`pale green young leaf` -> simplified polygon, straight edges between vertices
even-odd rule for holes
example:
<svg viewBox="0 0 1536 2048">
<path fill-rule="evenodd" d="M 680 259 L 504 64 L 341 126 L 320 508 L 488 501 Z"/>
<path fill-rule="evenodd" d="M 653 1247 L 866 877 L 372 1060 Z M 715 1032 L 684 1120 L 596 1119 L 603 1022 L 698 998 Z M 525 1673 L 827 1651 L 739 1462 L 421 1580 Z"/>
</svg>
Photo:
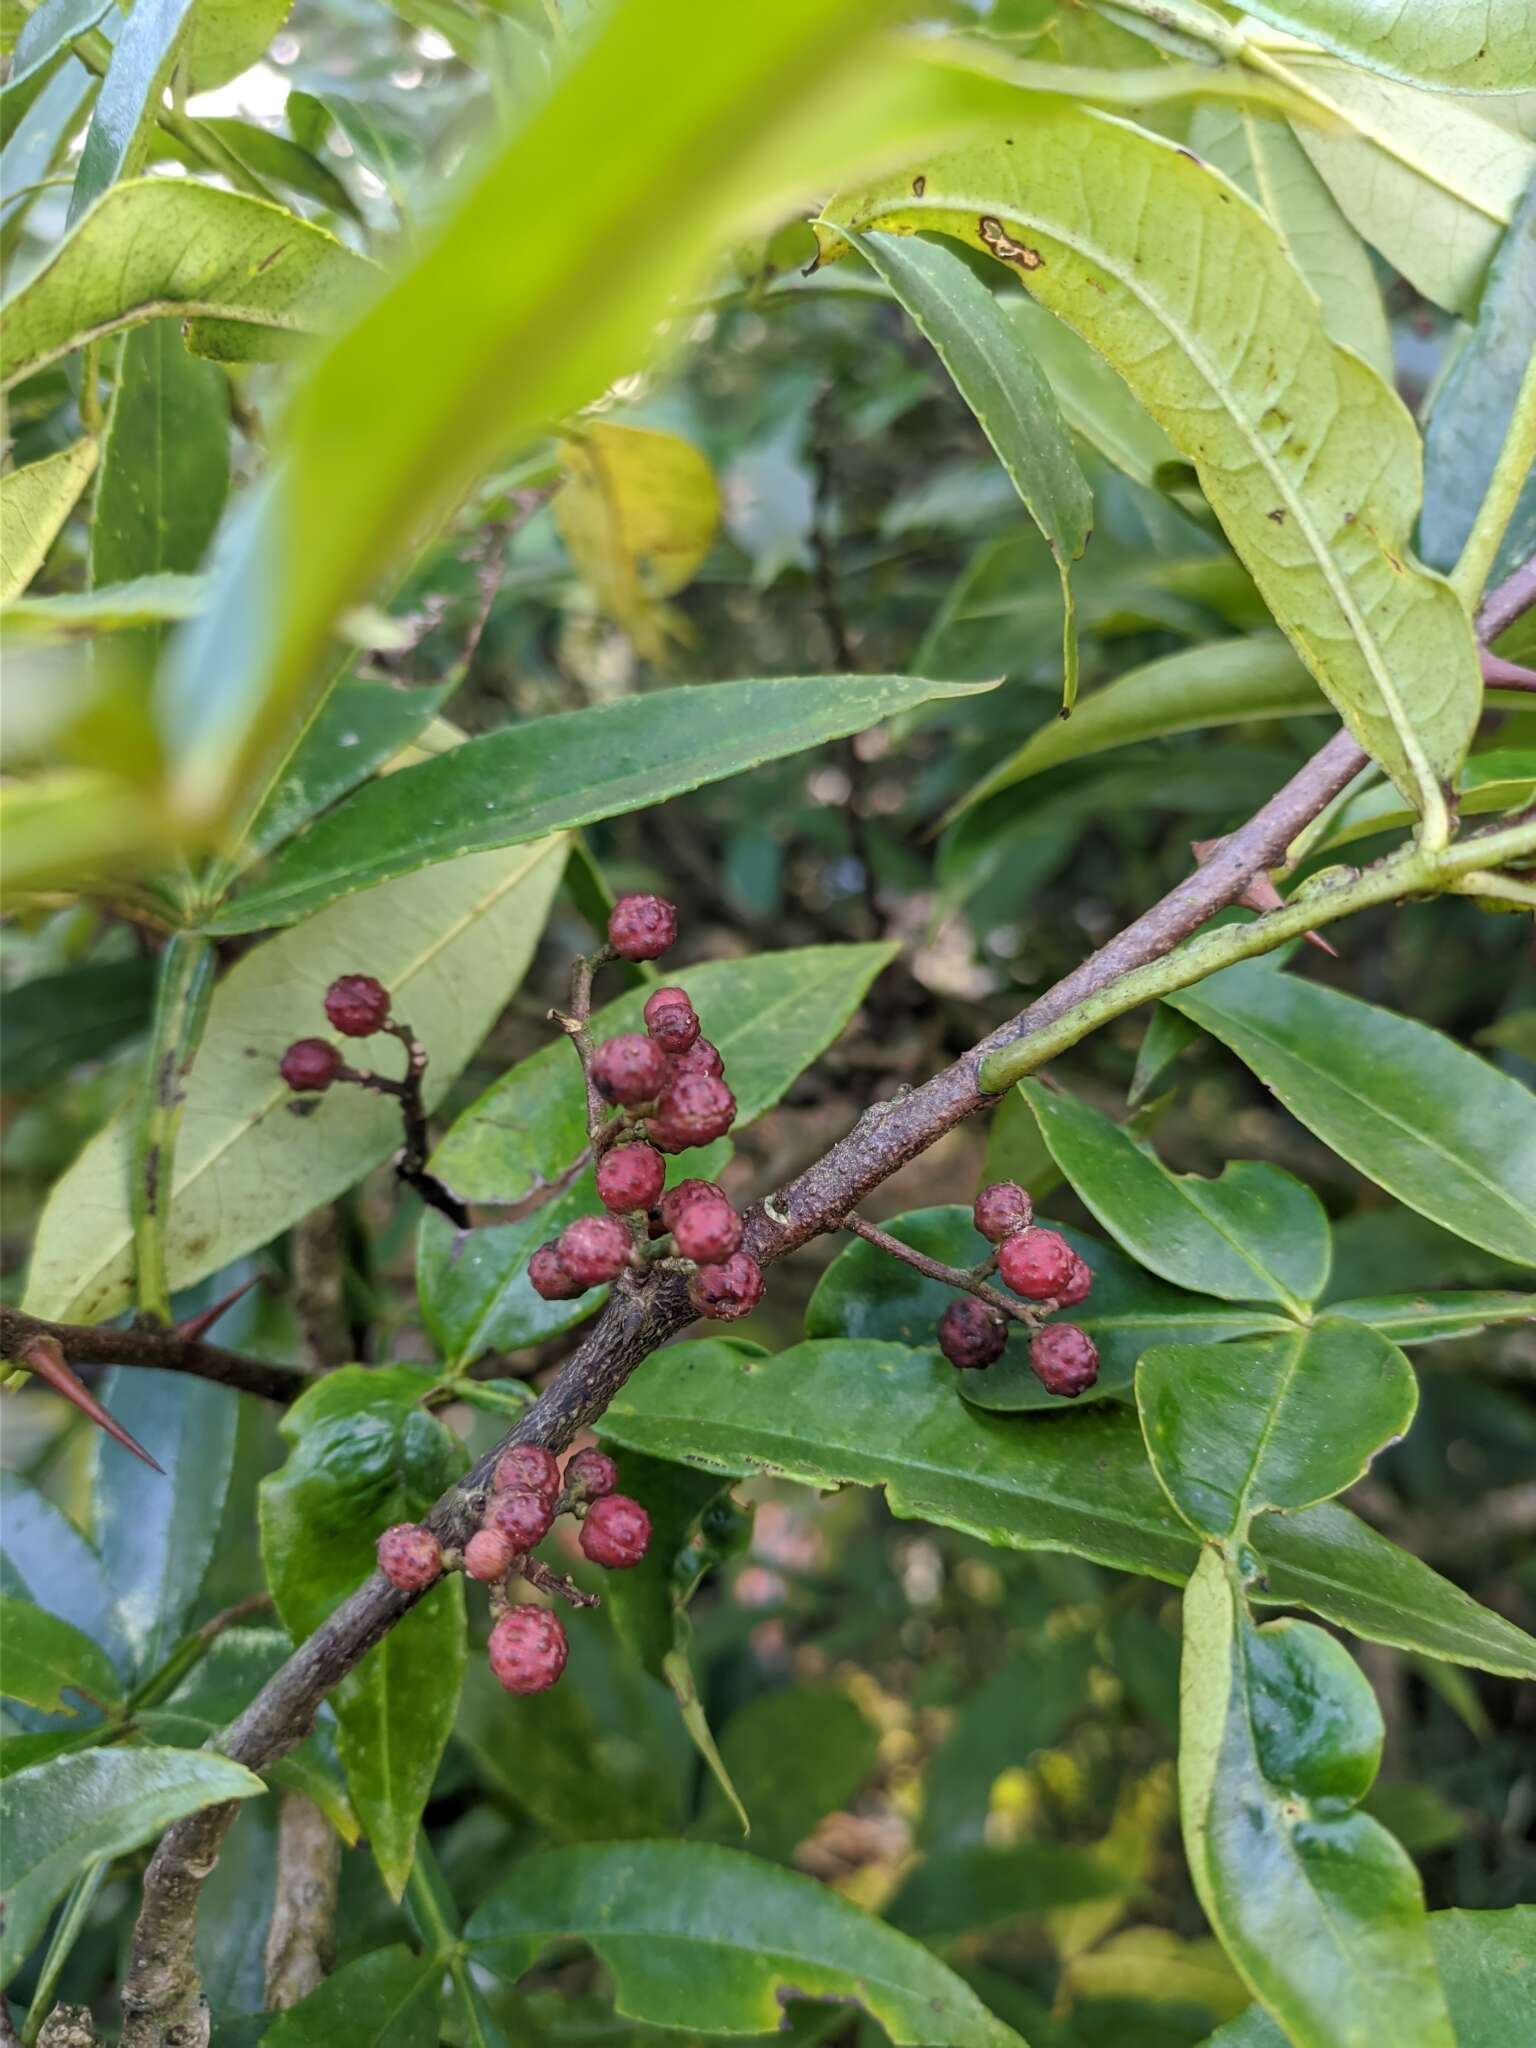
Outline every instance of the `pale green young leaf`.
<svg viewBox="0 0 1536 2048">
<path fill-rule="evenodd" d="M 1449 829 L 1441 784 L 1457 771 L 1482 698 L 1470 623 L 1450 588 L 1417 567 L 1406 552 L 1420 489 L 1418 440 L 1403 405 L 1359 359 L 1335 347 L 1276 230 L 1223 179 L 1153 135 L 1089 110 L 1037 100 L 1011 135 L 924 160 L 916 176 L 842 194 L 822 211 L 837 226 L 949 233 L 1013 265 L 1033 295 L 1068 320 L 1115 366 L 1196 467 L 1207 496 L 1272 612 L 1357 737 L 1391 773 L 1439 837 Z M 1103 211 L 1090 198 L 1107 181 L 1142 195 L 1136 207 Z M 835 229 L 822 229 L 823 255 L 838 253 Z"/>
<path fill-rule="evenodd" d="M 0 476 L 0 603 L 19 597 L 43 563 L 51 546 L 79 499 L 95 469 L 99 452 L 98 442 L 86 436 L 63 450 Z"/>
<path fill-rule="evenodd" d="M 135 0 L 115 34 L 110 59 L 83 146 L 70 199 L 68 225 L 72 227 L 113 184 L 134 176 L 143 165 L 164 90 L 196 0 Z"/>
<path fill-rule="evenodd" d="M 1399 5 L 1396 0 L 1253 0 L 1248 12 L 1367 67 L 1404 80 L 1466 93 L 1511 91 L 1528 86 L 1536 66 L 1536 30 L 1523 0 L 1482 0 L 1477 6 Z"/>
<path fill-rule="evenodd" d="M 97 1643 L 63 1618 L 14 1595 L 0 1593 L 0 1635 L 5 1647 L 0 1666 L 0 1695 L 48 1713 L 76 1715 L 81 1699 L 104 1705 L 119 1702 L 122 1688 L 110 1659 Z"/>
</svg>

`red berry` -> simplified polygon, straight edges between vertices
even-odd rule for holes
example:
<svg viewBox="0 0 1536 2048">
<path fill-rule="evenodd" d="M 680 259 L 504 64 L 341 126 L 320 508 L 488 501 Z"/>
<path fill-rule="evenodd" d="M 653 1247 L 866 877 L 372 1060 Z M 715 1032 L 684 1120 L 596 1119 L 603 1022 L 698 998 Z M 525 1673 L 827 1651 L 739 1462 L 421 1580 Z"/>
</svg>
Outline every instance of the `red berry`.
<svg viewBox="0 0 1536 2048">
<path fill-rule="evenodd" d="M 671 1059 L 669 1073 L 674 1079 L 684 1074 L 701 1073 L 717 1079 L 722 1078 L 724 1073 L 724 1061 L 717 1047 L 705 1038 L 699 1037 L 685 1050 Z"/>
<path fill-rule="evenodd" d="M 563 1673 L 568 1655 L 568 1642 L 560 1618 L 549 1610 L 529 1603 L 512 1606 L 492 1628 L 488 1648 L 490 1666 L 499 1683 L 509 1692 L 520 1695 L 536 1694 L 552 1687 Z"/>
<path fill-rule="evenodd" d="M 1033 1212 L 1031 1198 L 1021 1186 L 1010 1181 L 984 1187 L 976 1198 L 973 1211 L 974 1224 L 979 1233 L 993 1243 L 998 1243 L 1030 1226 Z"/>
<path fill-rule="evenodd" d="M 661 1197 L 666 1171 L 664 1157 L 648 1144 L 633 1143 L 612 1148 L 601 1157 L 596 1170 L 596 1187 L 599 1198 L 608 1210 L 620 1213 L 652 1209 Z"/>
<path fill-rule="evenodd" d="M 390 1018 L 390 994 L 379 981 L 369 975 L 353 974 L 340 976 L 329 985 L 324 998 L 324 1008 L 331 1025 L 345 1036 L 366 1037 L 379 1032 Z"/>
<path fill-rule="evenodd" d="M 564 1229 L 556 1243 L 557 1254 L 562 1264 L 583 1289 L 613 1281 L 626 1266 L 632 1246 L 629 1230 L 613 1214 L 577 1218 Z"/>
<path fill-rule="evenodd" d="M 1075 1256 L 1071 1277 L 1057 1298 L 1058 1306 L 1063 1308 L 1076 1306 L 1086 1299 L 1092 1288 L 1094 1276 L 1090 1267 L 1080 1256 Z"/>
<path fill-rule="evenodd" d="M 742 1219 L 723 1194 L 699 1193 L 677 1210 L 672 1232 L 678 1255 L 702 1263 L 716 1264 L 726 1259 L 738 1249 L 742 1235 Z"/>
<path fill-rule="evenodd" d="M 319 1092 L 329 1088 L 342 1064 L 341 1053 L 327 1040 L 307 1037 L 288 1046 L 279 1063 L 280 1074 L 285 1083 L 296 1092 Z"/>
<path fill-rule="evenodd" d="M 553 1454 L 543 1446 L 535 1444 L 517 1444 L 509 1448 L 499 1461 L 492 1479 L 493 1490 L 504 1491 L 520 1488 L 535 1492 L 552 1502 L 557 1499 L 562 1487 L 560 1468 Z"/>
<path fill-rule="evenodd" d="M 974 1296 L 963 1296 L 946 1307 L 938 1326 L 938 1345 L 951 1363 L 959 1369 L 986 1369 L 1004 1354 L 1008 1334 L 1007 1319 L 997 1310 Z"/>
<path fill-rule="evenodd" d="M 1049 1229 L 1030 1228 L 1011 1236 L 1001 1244 L 998 1254 L 998 1269 L 1006 1284 L 1015 1292 L 1028 1299 L 1043 1300 L 1058 1297 L 1071 1279 L 1076 1255 L 1063 1237 Z"/>
<path fill-rule="evenodd" d="M 528 1274 L 533 1288 L 541 1297 L 551 1300 L 573 1299 L 586 1291 L 585 1283 L 578 1282 L 563 1263 L 555 1241 L 549 1241 L 536 1249 L 529 1261 Z"/>
<path fill-rule="evenodd" d="M 617 1469 L 611 1457 L 596 1448 L 586 1448 L 576 1453 L 568 1462 L 564 1475 L 566 1488 L 590 1501 L 612 1494 L 617 1482 Z"/>
<path fill-rule="evenodd" d="M 690 1278 L 689 1297 L 697 1313 L 714 1319 L 733 1320 L 746 1316 L 757 1306 L 765 1289 L 762 1268 L 748 1253 L 738 1251 L 722 1263 L 700 1266 Z"/>
<path fill-rule="evenodd" d="M 707 1144 L 727 1133 L 737 1115 L 734 1095 L 722 1080 L 703 1073 L 676 1074 L 658 1101 L 656 1115 L 647 1128 L 650 1138 L 663 1152 L 676 1152 Z"/>
<path fill-rule="evenodd" d="M 654 991 L 644 1005 L 643 1015 L 647 1030 L 666 1053 L 677 1055 L 686 1052 L 700 1036 L 700 1022 L 686 991 L 673 987 L 664 987 Z"/>
<path fill-rule="evenodd" d="M 487 1516 L 487 1526 L 507 1540 L 517 1554 L 527 1554 L 548 1534 L 554 1519 L 554 1502 L 546 1495 L 526 1487 L 517 1487 L 494 1495 Z"/>
<path fill-rule="evenodd" d="M 683 1208 L 700 1195 L 724 1197 L 721 1189 L 714 1183 L 696 1178 L 687 1178 L 665 1191 L 660 1200 L 660 1215 L 665 1228 L 672 1231 Z"/>
<path fill-rule="evenodd" d="M 401 1523 L 385 1530 L 377 1541 L 377 1559 L 380 1570 L 398 1589 L 415 1591 L 422 1590 L 435 1582 L 443 1570 L 442 1553 L 437 1539 L 431 1530 L 421 1524 Z"/>
<path fill-rule="evenodd" d="M 1098 1375 L 1098 1354 L 1092 1339 L 1080 1327 L 1067 1323 L 1050 1323 L 1038 1331 L 1030 1343 L 1031 1366 L 1047 1391 L 1060 1396 L 1075 1397 L 1093 1385 Z"/>
<path fill-rule="evenodd" d="M 651 1526 L 647 1512 L 639 1503 L 626 1496 L 614 1493 L 593 1502 L 582 1524 L 580 1538 L 581 1549 L 589 1559 L 607 1568 L 628 1568 L 639 1564 L 645 1555 L 650 1540 Z"/>
<path fill-rule="evenodd" d="M 592 1078 L 600 1094 L 609 1102 L 630 1106 L 655 1099 L 669 1079 L 666 1055 L 654 1039 L 639 1033 L 625 1033 L 608 1040 L 598 1047 L 592 1061 Z"/>
<path fill-rule="evenodd" d="M 464 1550 L 464 1568 L 469 1575 L 483 1582 L 494 1582 L 506 1577 L 517 1554 L 515 1545 L 499 1529 L 482 1528 L 471 1537 Z"/>
<path fill-rule="evenodd" d="M 674 943 L 677 935 L 677 914 L 675 906 L 659 896 L 642 892 L 622 896 L 615 904 L 608 923 L 609 942 L 620 957 L 635 962 L 656 959 Z"/>
</svg>

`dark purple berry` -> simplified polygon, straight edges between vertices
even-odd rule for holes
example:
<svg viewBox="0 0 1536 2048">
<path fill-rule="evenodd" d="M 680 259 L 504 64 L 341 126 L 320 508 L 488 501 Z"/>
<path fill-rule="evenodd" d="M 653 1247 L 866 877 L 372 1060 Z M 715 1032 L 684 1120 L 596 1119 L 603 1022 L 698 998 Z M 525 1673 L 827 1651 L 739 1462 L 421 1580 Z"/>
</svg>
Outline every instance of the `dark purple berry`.
<svg viewBox="0 0 1536 2048">
<path fill-rule="evenodd" d="M 674 987 L 663 987 L 653 992 L 644 1005 L 644 1021 L 649 1034 L 667 1054 L 679 1055 L 687 1051 L 700 1036 L 700 1022 L 685 991 Z"/>
<path fill-rule="evenodd" d="M 651 1526 L 647 1512 L 639 1503 L 624 1495 L 614 1493 L 593 1501 L 581 1526 L 580 1544 L 585 1556 L 606 1568 L 628 1568 L 639 1564 L 644 1557 L 650 1540 Z"/>
<path fill-rule="evenodd" d="M 974 1296 L 963 1296 L 950 1304 L 941 1317 L 938 1327 L 939 1346 L 951 1363 L 959 1369 L 986 1369 L 1004 1354 L 1008 1334 L 1007 1319 L 997 1310 Z"/>
<path fill-rule="evenodd" d="M 608 922 L 609 942 L 621 958 L 637 962 L 657 958 L 674 943 L 677 935 L 677 913 L 674 905 L 655 894 L 635 893 L 621 897 L 615 904 Z"/>
<path fill-rule="evenodd" d="M 1027 1192 L 1016 1183 L 1002 1182 L 983 1188 L 975 1199 L 973 1218 L 976 1230 L 991 1242 L 998 1243 L 1028 1227 L 1032 1220 L 1032 1202 Z"/>
<path fill-rule="evenodd" d="M 685 1074 L 703 1074 L 716 1079 L 722 1078 L 724 1073 L 724 1061 L 717 1047 L 709 1040 L 699 1037 L 685 1050 L 670 1060 L 669 1076 L 674 1079 Z"/>
<path fill-rule="evenodd" d="M 1015 1292 L 1032 1301 L 1057 1298 L 1070 1281 L 1076 1255 L 1065 1239 L 1053 1230 L 1030 1228 L 1008 1238 L 998 1249 L 998 1269 L 1006 1284 Z"/>
<path fill-rule="evenodd" d="M 487 1527 L 504 1537 L 517 1554 L 527 1554 L 548 1534 L 554 1519 L 554 1502 L 544 1493 L 520 1486 L 493 1495 L 487 1514 Z"/>
<path fill-rule="evenodd" d="M 469 1539 L 464 1551 L 464 1569 L 471 1576 L 483 1582 L 497 1582 L 506 1576 L 517 1554 L 516 1546 L 498 1529 L 482 1528 Z"/>
<path fill-rule="evenodd" d="M 598 1449 L 589 1447 L 574 1454 L 567 1463 L 564 1478 L 567 1489 L 590 1502 L 612 1494 L 617 1483 L 617 1468 L 612 1458 Z"/>
<path fill-rule="evenodd" d="M 700 1266 L 689 1280 L 689 1298 L 698 1313 L 711 1319 L 735 1320 L 748 1315 L 761 1300 L 764 1289 L 764 1277 L 760 1266 L 748 1253 L 738 1251 L 722 1263 Z"/>
<path fill-rule="evenodd" d="M 1052 1322 L 1040 1329 L 1031 1341 L 1030 1354 L 1031 1366 L 1044 1387 L 1053 1394 L 1069 1398 L 1077 1396 L 1092 1386 L 1097 1379 L 1099 1363 L 1096 1347 L 1085 1331 L 1073 1324 Z"/>
<path fill-rule="evenodd" d="M 343 1063 L 339 1051 L 327 1040 L 307 1037 L 288 1046 L 279 1063 L 280 1074 L 285 1083 L 296 1092 L 321 1092 L 331 1085 Z"/>
<path fill-rule="evenodd" d="M 504 1453 L 494 1472 L 492 1484 L 496 1491 L 509 1491 L 520 1488 L 532 1491 L 552 1502 L 558 1497 L 562 1487 L 560 1468 L 553 1454 L 543 1446 L 534 1444 L 519 1444 L 511 1447 Z"/>
<path fill-rule="evenodd" d="M 430 1586 L 442 1573 L 443 1563 L 440 1545 L 431 1530 L 421 1524 L 401 1523 L 386 1529 L 377 1540 L 377 1558 L 379 1569 L 390 1582 L 402 1590 L 418 1591 Z"/>
<path fill-rule="evenodd" d="M 583 1289 L 613 1281 L 626 1266 L 632 1246 L 629 1230 L 613 1214 L 577 1218 L 564 1229 L 555 1244 L 560 1262 Z"/>
<path fill-rule="evenodd" d="M 633 1143 L 609 1149 L 599 1161 L 596 1172 L 596 1187 L 599 1198 L 608 1210 L 618 1213 L 652 1209 L 661 1197 L 666 1169 L 663 1156 L 648 1144 Z"/>
<path fill-rule="evenodd" d="M 338 977 L 329 985 L 324 998 L 324 1010 L 332 1026 L 344 1035 L 361 1038 L 376 1034 L 389 1020 L 391 999 L 389 993 L 379 981 L 369 975 L 351 974 Z"/>
<path fill-rule="evenodd" d="M 1057 1297 L 1058 1306 L 1062 1308 L 1074 1307 L 1087 1298 L 1092 1288 L 1094 1276 L 1092 1270 L 1080 1256 L 1076 1256 L 1068 1282 Z"/>
<path fill-rule="evenodd" d="M 598 1047 L 592 1061 L 592 1078 L 600 1094 L 609 1102 L 630 1106 L 655 1099 L 669 1079 L 667 1058 L 660 1045 L 652 1038 L 640 1033 L 626 1033 L 608 1040 Z"/>
<path fill-rule="evenodd" d="M 742 1235 L 742 1220 L 724 1195 L 701 1192 L 677 1209 L 672 1229 L 676 1250 L 680 1256 L 704 1264 L 717 1264 L 730 1257 L 740 1246 Z"/>
<path fill-rule="evenodd" d="M 724 1081 L 701 1072 L 674 1076 L 658 1101 L 656 1115 L 648 1124 L 648 1135 L 663 1152 L 677 1152 L 705 1145 L 726 1134 L 736 1117 L 736 1100 Z"/>
<path fill-rule="evenodd" d="M 530 1282 L 537 1294 L 548 1300 L 574 1299 L 586 1291 L 585 1284 L 576 1280 L 566 1267 L 554 1241 L 549 1241 L 536 1249 L 530 1259 L 528 1269 Z"/>
<path fill-rule="evenodd" d="M 498 1682 L 512 1694 L 529 1695 L 545 1691 L 558 1682 L 568 1658 L 568 1643 L 561 1619 L 549 1610 L 529 1603 L 512 1606 L 492 1628 L 488 1648 L 489 1664 Z"/>
</svg>

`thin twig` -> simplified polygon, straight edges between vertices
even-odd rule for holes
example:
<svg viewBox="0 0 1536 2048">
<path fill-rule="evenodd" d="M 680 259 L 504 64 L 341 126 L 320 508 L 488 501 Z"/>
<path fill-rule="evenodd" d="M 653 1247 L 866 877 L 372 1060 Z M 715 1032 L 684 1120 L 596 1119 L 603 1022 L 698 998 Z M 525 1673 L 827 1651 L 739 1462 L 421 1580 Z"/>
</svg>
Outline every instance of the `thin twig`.
<svg viewBox="0 0 1536 2048">
<path fill-rule="evenodd" d="M 844 1216 L 842 1226 L 878 1249 L 943 1285 L 969 1293 L 1010 1318 L 1035 1331 L 1058 1304 L 1051 1300 L 1028 1306 L 987 1283 L 983 1275 L 995 1262 L 988 1260 L 981 1269 L 959 1269 L 921 1253 L 860 1217 L 855 1211 Z"/>
<path fill-rule="evenodd" d="M 399 1040 L 406 1052 L 406 1072 L 398 1079 L 369 1070 L 360 1070 L 344 1064 L 337 1068 L 333 1079 L 394 1098 L 400 1105 L 405 1142 L 392 1164 L 397 1178 L 414 1189 L 424 1202 L 443 1213 L 461 1230 L 471 1227 L 472 1219 L 466 1205 L 439 1179 L 427 1170 L 426 1163 L 432 1148 L 430 1129 L 422 1091 L 423 1077 L 429 1060 L 425 1047 L 405 1024 L 391 1019 L 382 1029 Z"/>
<path fill-rule="evenodd" d="M 1484 596 L 1477 614 L 1476 631 L 1481 642 L 1487 646 L 1499 638 L 1514 622 L 1536 606 L 1536 555 L 1533 555 Z"/>
<path fill-rule="evenodd" d="M 26 1347 L 39 1336 L 55 1339 L 73 1367 L 117 1365 L 182 1372 L 285 1404 L 296 1398 L 308 1383 L 307 1376 L 294 1368 L 246 1357 L 171 1331 L 140 1328 L 116 1329 L 103 1325 L 87 1326 L 48 1322 L 11 1307 L 0 1307 L 0 1357 L 24 1364 Z"/>
<path fill-rule="evenodd" d="M 1479 649 L 1480 668 L 1485 686 L 1536 692 L 1536 672 L 1490 652 L 1485 646 Z"/>
</svg>

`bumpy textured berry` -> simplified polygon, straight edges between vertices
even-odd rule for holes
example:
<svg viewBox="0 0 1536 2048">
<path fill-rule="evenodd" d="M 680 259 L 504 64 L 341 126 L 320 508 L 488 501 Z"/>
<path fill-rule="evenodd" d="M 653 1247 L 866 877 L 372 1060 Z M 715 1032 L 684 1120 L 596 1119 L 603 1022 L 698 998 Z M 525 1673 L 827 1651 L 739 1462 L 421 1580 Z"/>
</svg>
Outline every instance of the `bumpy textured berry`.
<svg viewBox="0 0 1536 2048">
<path fill-rule="evenodd" d="M 650 1138 L 663 1152 L 677 1152 L 704 1145 L 726 1134 L 736 1117 L 736 1099 L 723 1080 L 699 1072 L 674 1076 L 658 1101 L 656 1117 L 647 1125 Z"/>
<path fill-rule="evenodd" d="M 669 1080 L 667 1056 L 655 1039 L 640 1033 L 625 1033 L 608 1040 L 598 1047 L 592 1061 L 592 1078 L 600 1094 L 609 1102 L 630 1106 L 655 1099 Z"/>
<path fill-rule="evenodd" d="M 626 1265 L 631 1249 L 629 1230 L 613 1214 L 576 1218 L 562 1232 L 556 1243 L 559 1260 L 584 1289 L 616 1279 Z"/>
<path fill-rule="evenodd" d="M 568 1642 L 560 1618 L 549 1610 L 528 1603 L 511 1607 L 492 1628 L 488 1648 L 489 1663 L 495 1677 L 506 1690 L 517 1695 L 535 1694 L 551 1688 L 562 1675 L 568 1656 Z"/>
<path fill-rule="evenodd" d="M 494 1472 L 492 1484 L 496 1491 L 508 1491 L 518 1488 L 530 1490 L 553 1502 L 561 1492 L 562 1480 L 559 1465 L 552 1453 L 541 1445 L 519 1444 L 511 1447 L 501 1458 Z"/>
<path fill-rule="evenodd" d="M 368 975 L 352 974 L 338 977 L 329 985 L 324 998 L 324 1008 L 331 1025 L 345 1036 L 366 1037 L 379 1032 L 390 1018 L 390 994 L 379 981 Z"/>
<path fill-rule="evenodd" d="M 959 1369 L 986 1369 L 1003 1355 L 1007 1340 L 1007 1320 L 1001 1313 L 975 1297 L 964 1296 L 951 1303 L 941 1316 L 938 1328 L 939 1346 L 951 1363 Z"/>
<path fill-rule="evenodd" d="M 655 894 L 635 893 L 621 897 L 615 904 L 608 923 L 609 942 L 622 958 L 636 962 L 657 958 L 674 943 L 677 935 L 677 913 L 674 905 Z"/>
<path fill-rule="evenodd" d="M 554 1241 L 549 1241 L 536 1249 L 530 1259 L 528 1271 L 531 1285 L 541 1297 L 550 1300 L 573 1299 L 586 1291 L 586 1284 L 576 1280 L 564 1264 Z"/>
<path fill-rule="evenodd" d="M 554 1519 L 554 1503 L 547 1495 L 525 1487 L 518 1487 L 494 1495 L 487 1516 L 487 1526 L 504 1538 L 517 1554 L 524 1554 L 533 1549 L 548 1533 Z"/>
<path fill-rule="evenodd" d="M 1057 1297 L 1058 1305 L 1063 1308 L 1076 1306 L 1088 1297 L 1093 1284 L 1093 1271 L 1080 1256 L 1075 1256 L 1071 1275 L 1066 1285 Z"/>
<path fill-rule="evenodd" d="M 515 1545 L 500 1530 L 483 1527 L 469 1539 L 464 1551 L 464 1568 L 469 1575 L 483 1582 L 495 1582 L 505 1577 L 517 1553 Z"/>
<path fill-rule="evenodd" d="M 605 1452 L 589 1447 L 574 1454 L 567 1463 L 564 1476 L 566 1488 L 591 1502 L 612 1494 L 617 1483 L 617 1469 L 613 1460 Z"/>
<path fill-rule="evenodd" d="M 307 1037 L 288 1046 L 279 1063 L 281 1078 L 295 1092 L 321 1092 L 329 1087 L 343 1063 L 339 1052 L 328 1040 Z"/>
<path fill-rule="evenodd" d="M 1071 1279 L 1076 1255 L 1065 1239 L 1052 1230 L 1031 1228 L 1010 1237 L 1001 1244 L 998 1254 L 998 1269 L 1006 1284 L 1015 1292 L 1028 1299 L 1041 1300 L 1058 1297 Z"/>
<path fill-rule="evenodd" d="M 377 1559 L 380 1570 L 397 1587 L 403 1590 L 418 1591 L 430 1586 L 441 1575 L 443 1567 L 441 1550 L 436 1537 L 423 1524 L 401 1523 L 386 1529 L 377 1540 Z"/>
<path fill-rule="evenodd" d="M 599 1198 L 607 1209 L 620 1214 L 655 1207 L 661 1196 L 665 1179 L 665 1162 L 661 1154 L 648 1144 L 633 1143 L 611 1148 L 600 1160 L 596 1172 L 596 1187 Z"/>
<path fill-rule="evenodd" d="M 711 1041 L 698 1036 L 691 1045 L 670 1060 L 670 1077 L 675 1079 L 685 1074 L 702 1074 L 718 1079 L 724 1076 L 724 1061 L 717 1047 Z"/>
<path fill-rule="evenodd" d="M 665 1191 L 660 1200 L 660 1212 L 662 1223 L 669 1231 L 673 1229 L 683 1208 L 700 1195 L 725 1198 L 721 1189 L 714 1183 L 697 1178 L 687 1178 Z"/>
<path fill-rule="evenodd" d="M 1052 1322 L 1039 1330 L 1031 1341 L 1030 1351 L 1031 1367 L 1048 1391 L 1059 1396 L 1074 1397 L 1092 1386 L 1097 1379 L 1099 1363 L 1096 1347 L 1086 1332 L 1076 1325 Z"/>
<path fill-rule="evenodd" d="M 730 1257 L 740 1246 L 742 1235 L 742 1219 L 724 1195 L 700 1193 L 677 1210 L 672 1232 L 678 1255 L 702 1264 L 716 1264 Z"/>
<path fill-rule="evenodd" d="M 761 1300 L 764 1289 L 764 1277 L 760 1266 L 748 1253 L 738 1251 L 722 1263 L 700 1266 L 689 1281 L 689 1299 L 699 1314 L 715 1319 L 734 1320 L 748 1315 Z"/>
<path fill-rule="evenodd" d="M 686 992 L 677 987 L 664 987 L 654 991 L 645 1003 L 643 1013 L 645 1025 L 652 1038 L 669 1054 L 679 1055 L 687 1051 L 700 1036 L 700 1021 Z"/>
<path fill-rule="evenodd" d="M 1031 1198 L 1020 1185 L 1009 1181 L 984 1187 L 975 1199 L 973 1218 L 976 1230 L 991 1242 L 998 1243 L 1029 1227 L 1033 1214 Z"/>
<path fill-rule="evenodd" d="M 628 1568 L 639 1564 L 645 1555 L 650 1540 L 651 1526 L 647 1512 L 639 1503 L 615 1492 L 593 1502 L 582 1524 L 580 1538 L 581 1549 L 589 1559 L 608 1568 Z"/>
</svg>

